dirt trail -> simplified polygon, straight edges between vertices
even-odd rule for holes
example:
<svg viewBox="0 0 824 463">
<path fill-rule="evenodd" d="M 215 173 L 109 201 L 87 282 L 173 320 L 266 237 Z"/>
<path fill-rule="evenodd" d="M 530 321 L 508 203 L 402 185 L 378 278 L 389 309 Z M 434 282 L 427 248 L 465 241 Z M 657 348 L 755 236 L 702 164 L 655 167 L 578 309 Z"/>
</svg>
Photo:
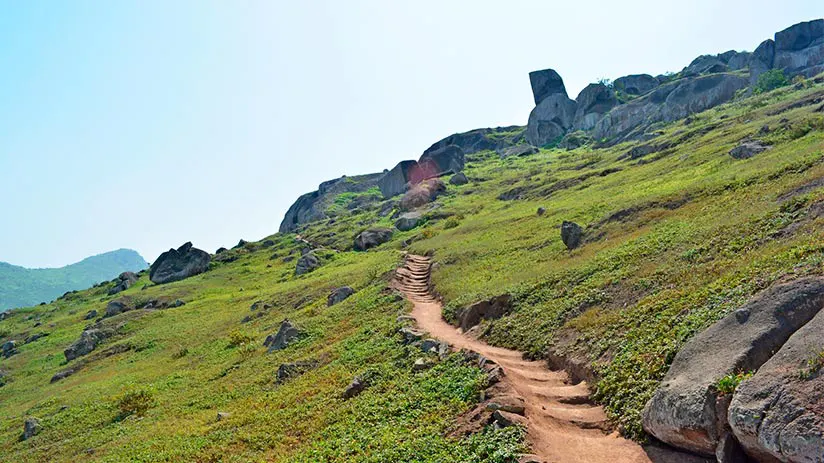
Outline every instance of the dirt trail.
<svg viewBox="0 0 824 463">
<path fill-rule="evenodd" d="M 430 283 L 431 262 L 427 257 L 408 255 L 404 266 L 397 270 L 395 280 L 398 289 L 414 304 L 413 315 L 419 327 L 434 337 L 447 342 L 457 349 L 465 348 L 475 351 L 499 364 L 505 372 L 504 381 L 525 400 L 525 415 L 528 421 L 528 438 L 533 453 L 550 463 L 651 462 L 642 448 L 633 442 L 622 438 L 615 432 L 608 435 L 599 429 L 605 425 L 606 419 L 602 408 L 591 404 L 586 383 L 569 384 L 566 373 L 549 371 L 543 362 L 523 360 L 521 352 L 491 346 L 463 334 L 442 319 L 442 304 L 432 295 Z"/>
</svg>

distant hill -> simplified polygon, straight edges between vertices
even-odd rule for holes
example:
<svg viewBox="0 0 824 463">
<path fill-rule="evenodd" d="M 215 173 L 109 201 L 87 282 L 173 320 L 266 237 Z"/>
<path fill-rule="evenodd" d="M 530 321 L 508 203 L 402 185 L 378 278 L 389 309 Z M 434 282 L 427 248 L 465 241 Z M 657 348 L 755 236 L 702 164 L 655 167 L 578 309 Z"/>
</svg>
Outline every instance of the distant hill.
<svg viewBox="0 0 824 463">
<path fill-rule="evenodd" d="M 68 291 L 88 288 L 96 283 L 114 278 L 123 271 L 137 271 L 147 268 L 147 263 L 136 251 L 128 249 L 117 250 L 86 258 L 79 262 L 60 268 L 31 269 L 0 262 L 0 311 L 16 307 L 30 306 L 43 302 L 48 302 Z"/>
</svg>

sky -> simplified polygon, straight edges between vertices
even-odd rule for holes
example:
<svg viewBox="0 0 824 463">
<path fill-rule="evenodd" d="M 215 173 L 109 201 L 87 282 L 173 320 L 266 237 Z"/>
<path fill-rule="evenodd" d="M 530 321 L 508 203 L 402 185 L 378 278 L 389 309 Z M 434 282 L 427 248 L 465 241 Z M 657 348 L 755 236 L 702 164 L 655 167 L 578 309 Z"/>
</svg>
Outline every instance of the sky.
<svg viewBox="0 0 824 463">
<path fill-rule="evenodd" d="M 753 48 L 791 24 L 824 16 L 820 1 L 701 0 L 552 1 L 421 0 L 413 1 L 240 1 L 178 0 L 62 1 L 0 2 L 0 260 L 29 267 L 62 266 L 112 249 L 133 248 L 151 263 L 161 252 L 189 241 L 208 251 L 274 234 L 290 203 L 325 180 L 391 168 L 401 160 L 418 158 L 424 149 L 447 135 L 476 128 L 525 124 L 533 105 L 528 72 L 552 67 L 562 75 L 571 98 L 590 82 L 629 74 L 679 71 L 698 55 Z"/>
</svg>

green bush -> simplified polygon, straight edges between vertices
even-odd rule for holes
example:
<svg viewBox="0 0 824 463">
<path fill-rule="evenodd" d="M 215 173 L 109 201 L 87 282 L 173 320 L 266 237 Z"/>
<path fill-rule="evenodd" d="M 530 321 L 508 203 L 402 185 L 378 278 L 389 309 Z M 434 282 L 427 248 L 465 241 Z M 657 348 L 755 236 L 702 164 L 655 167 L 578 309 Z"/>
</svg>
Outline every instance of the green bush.
<svg viewBox="0 0 824 463">
<path fill-rule="evenodd" d="M 799 374 L 800 378 L 804 380 L 809 380 L 815 378 L 822 369 L 824 369 L 824 349 L 808 359 L 806 367 L 801 370 Z"/>
<path fill-rule="evenodd" d="M 120 417 L 123 418 L 133 415 L 142 416 L 151 408 L 155 405 L 154 395 L 152 391 L 144 388 L 129 391 L 120 396 L 117 402 L 117 406 L 120 411 Z"/>
<path fill-rule="evenodd" d="M 237 347 L 246 345 L 254 342 L 254 337 L 237 329 L 236 329 L 229 333 L 229 343 L 230 347 Z"/>
<path fill-rule="evenodd" d="M 771 91 L 775 89 L 789 85 L 790 83 L 782 69 L 772 69 L 759 75 L 754 91 L 757 94 Z"/>
<path fill-rule="evenodd" d="M 747 372 L 730 373 L 719 380 L 716 386 L 718 392 L 722 395 L 732 394 L 741 382 L 753 376 L 754 372 L 751 371 Z"/>
</svg>

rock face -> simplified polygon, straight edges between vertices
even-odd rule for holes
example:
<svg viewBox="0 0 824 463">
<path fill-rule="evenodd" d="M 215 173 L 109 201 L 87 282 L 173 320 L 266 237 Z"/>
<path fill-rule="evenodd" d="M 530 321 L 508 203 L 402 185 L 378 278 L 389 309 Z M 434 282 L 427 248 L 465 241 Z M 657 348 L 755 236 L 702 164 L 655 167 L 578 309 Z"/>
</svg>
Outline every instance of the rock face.
<svg viewBox="0 0 824 463">
<path fill-rule="evenodd" d="M 567 97 L 566 92 L 556 93 L 546 97 L 532 110 L 529 117 L 526 134 L 527 141 L 534 146 L 544 146 L 558 140 L 572 127 L 577 109 L 577 103 Z"/>
<path fill-rule="evenodd" d="M 808 324 L 798 330 L 771 359 L 761 366 L 753 377 L 741 383 L 736 390 L 729 408 L 729 423 L 740 444 L 749 455 L 758 461 L 777 461 L 799 463 L 824 462 L 824 370 L 824 345 L 821 340 L 824 329 L 824 311 L 820 311 Z"/>
<path fill-rule="evenodd" d="M 354 242 L 354 249 L 357 251 L 365 251 L 384 243 L 390 240 L 392 235 L 392 230 L 384 228 L 376 228 L 374 229 L 369 229 L 362 232 L 357 235 Z"/>
<path fill-rule="evenodd" d="M 739 90 L 747 86 L 748 80 L 737 75 L 721 73 L 682 79 L 660 86 L 648 94 L 626 104 L 617 106 L 603 117 L 593 128 L 593 137 L 597 139 L 608 139 L 615 140 L 637 138 L 648 125 L 655 122 L 670 122 L 713 107 L 731 100 Z"/>
<path fill-rule="evenodd" d="M 409 211 L 434 201 L 438 196 L 446 191 L 446 185 L 439 179 L 433 178 L 424 181 L 416 185 L 404 194 L 399 203 L 399 208 L 404 211 Z"/>
<path fill-rule="evenodd" d="M 561 226 L 560 232 L 563 243 L 570 250 L 576 248 L 579 244 L 583 231 L 582 227 L 574 222 L 564 221 Z"/>
<path fill-rule="evenodd" d="M 512 299 L 510 294 L 503 294 L 485 301 L 481 301 L 459 310 L 456 316 L 459 326 L 462 330 L 467 331 L 478 324 L 483 320 L 498 319 L 510 311 Z"/>
<path fill-rule="evenodd" d="M 278 331 L 275 335 L 269 335 L 264 342 L 264 346 L 268 348 L 268 352 L 271 352 L 284 349 L 291 343 L 292 343 L 299 339 L 302 333 L 298 328 L 287 319 L 284 319 L 281 324 Z"/>
<path fill-rule="evenodd" d="M 327 306 L 331 307 L 332 306 L 341 302 L 355 293 L 355 292 L 352 288 L 348 286 L 333 289 L 327 299 Z"/>
<path fill-rule="evenodd" d="M 562 79 L 558 73 L 552 69 L 547 69 L 543 70 L 535 71 L 529 73 L 529 77 L 536 106 L 540 104 L 543 100 L 552 95 L 561 94 L 567 97 L 567 93 Z"/>
<path fill-rule="evenodd" d="M 582 90 L 576 98 L 577 108 L 574 118 L 573 127 L 576 130 L 591 130 L 602 116 L 618 104 L 614 90 L 601 83 L 594 84 L 590 84 Z"/>
<path fill-rule="evenodd" d="M 193 247 L 191 242 L 187 242 L 176 250 L 172 249 L 160 255 L 150 267 L 149 277 L 152 282 L 160 284 L 177 281 L 205 272 L 208 268 L 211 260 L 209 253 Z"/>
<path fill-rule="evenodd" d="M 759 75 L 771 69 L 783 69 L 788 77 L 799 75 L 810 77 L 814 76 L 824 71 L 824 18 L 812 21 L 799 23 L 775 34 L 774 40 L 766 40 L 759 45 L 750 58 L 749 65 L 751 82 L 755 83 Z"/>
<path fill-rule="evenodd" d="M 280 225 L 279 231 L 284 234 L 294 231 L 302 224 L 327 218 L 326 212 L 328 207 L 332 204 L 337 196 L 343 193 L 362 193 L 379 184 L 379 180 L 384 177 L 385 173 L 375 173 L 349 177 L 345 176 L 324 182 L 319 185 L 317 190 L 300 196 L 287 211 Z"/>
<path fill-rule="evenodd" d="M 716 385 L 721 378 L 730 373 L 755 370 L 763 364 L 802 326 L 813 318 L 824 305 L 824 278 L 803 278 L 790 283 L 776 286 L 760 294 L 744 306 L 697 335 L 678 352 L 665 378 L 643 411 L 643 425 L 645 430 L 660 440 L 673 446 L 711 457 L 715 452 L 725 432 L 726 410 L 717 406 L 718 396 Z"/>
<path fill-rule="evenodd" d="M 132 272 L 123 272 L 118 276 L 116 285 L 113 288 L 109 290 L 108 294 L 113 295 L 118 293 L 124 291 L 133 285 L 138 279 L 137 275 Z"/>
<path fill-rule="evenodd" d="M 659 81 L 651 75 L 645 74 L 637 74 L 635 75 L 630 75 L 618 78 L 614 81 L 613 85 L 615 89 L 629 95 L 638 96 L 646 94 L 659 86 Z"/>
<path fill-rule="evenodd" d="M 417 169 L 417 161 L 407 160 L 399 163 L 392 169 L 381 177 L 378 183 L 379 189 L 385 198 L 389 198 L 403 193 L 407 190 L 410 179 L 412 179 Z"/>
</svg>

